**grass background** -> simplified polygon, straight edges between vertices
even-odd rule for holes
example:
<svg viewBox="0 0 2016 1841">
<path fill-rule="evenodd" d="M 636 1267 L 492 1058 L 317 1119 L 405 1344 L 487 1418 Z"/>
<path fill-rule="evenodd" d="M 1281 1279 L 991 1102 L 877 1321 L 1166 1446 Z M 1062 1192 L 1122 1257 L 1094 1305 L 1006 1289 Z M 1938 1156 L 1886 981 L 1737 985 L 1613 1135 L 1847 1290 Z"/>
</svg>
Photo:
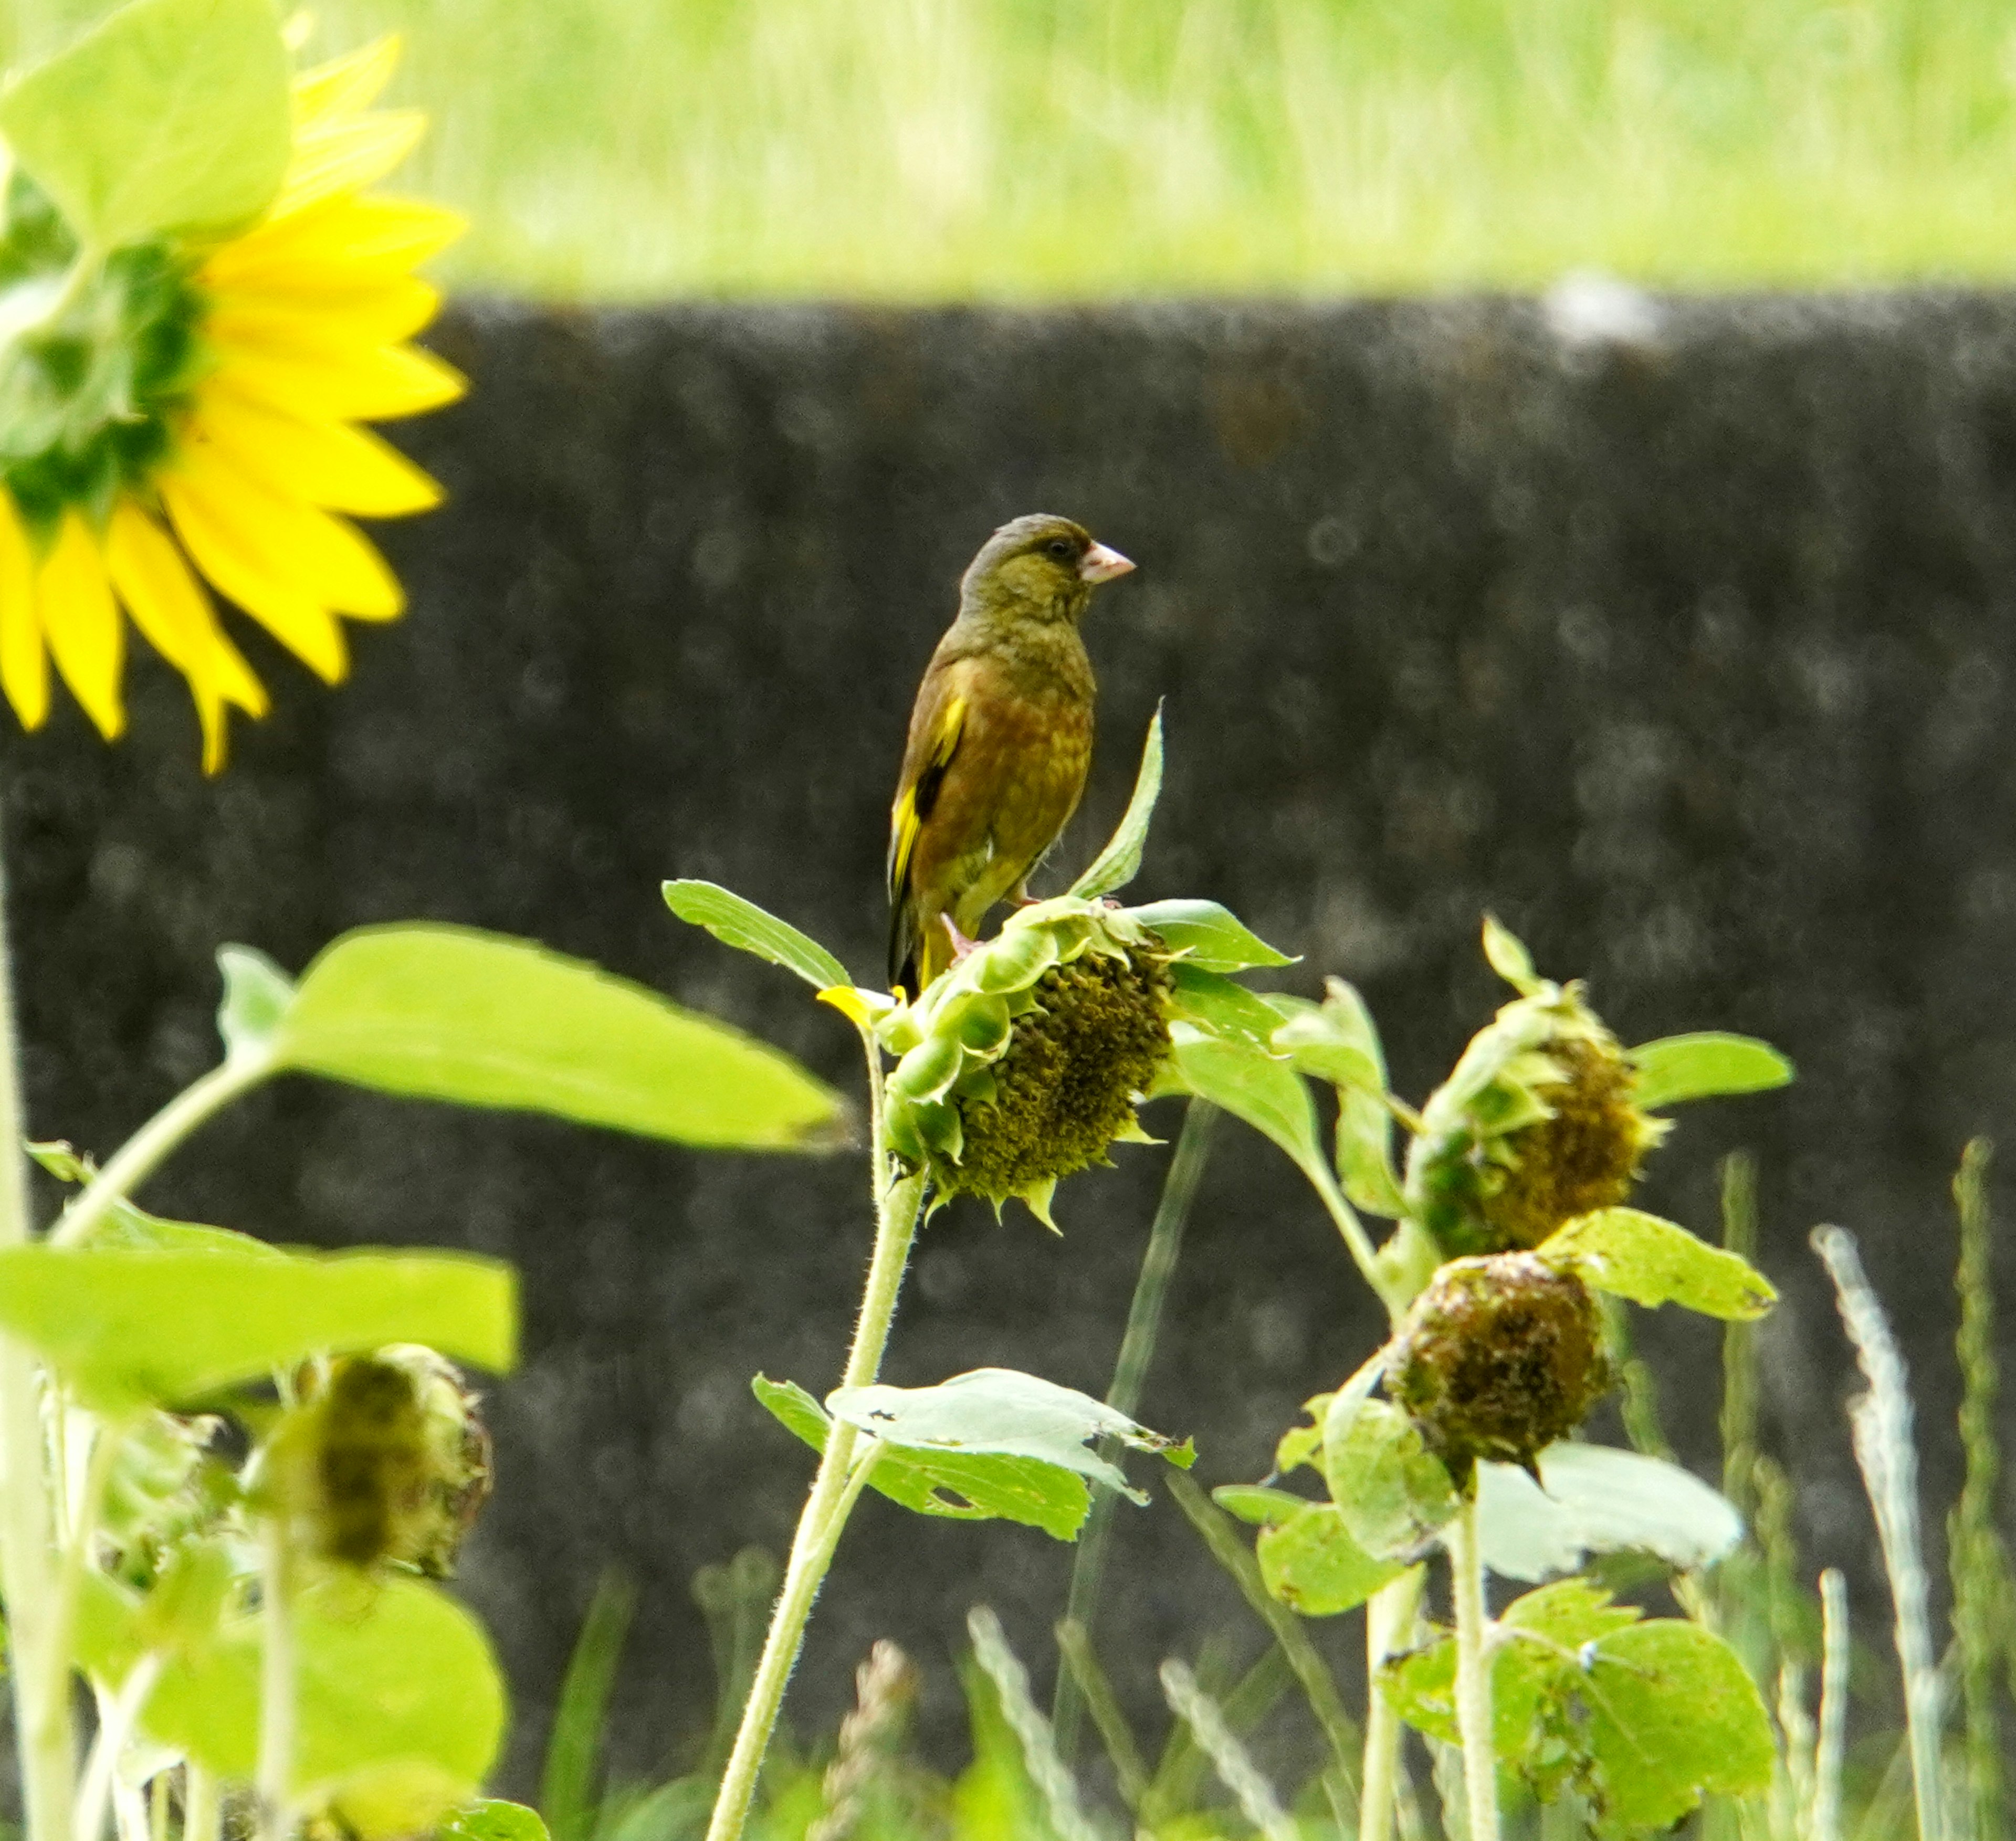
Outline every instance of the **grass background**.
<svg viewBox="0 0 2016 1841">
<path fill-rule="evenodd" d="M 388 28 L 408 38 L 397 98 L 433 110 L 437 127 L 406 180 L 466 210 L 473 232 L 446 265 L 451 280 L 569 299 L 739 295 L 1017 299 L 1223 292 L 1353 293 L 1542 286 L 1579 268 L 1686 288 L 2007 279 L 2016 268 L 2016 12 L 2003 0 L 319 0 L 314 49 L 342 49 Z M 103 0 L 0 0 L 16 9 L 16 42 L 32 53 L 103 9 Z"/>
</svg>

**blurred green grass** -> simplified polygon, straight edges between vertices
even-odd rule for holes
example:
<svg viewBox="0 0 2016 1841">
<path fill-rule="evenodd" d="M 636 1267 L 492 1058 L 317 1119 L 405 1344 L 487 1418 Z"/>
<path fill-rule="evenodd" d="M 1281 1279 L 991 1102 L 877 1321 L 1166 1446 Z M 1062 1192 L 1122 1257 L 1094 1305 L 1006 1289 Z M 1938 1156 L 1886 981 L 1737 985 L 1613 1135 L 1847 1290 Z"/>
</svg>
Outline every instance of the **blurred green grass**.
<svg viewBox="0 0 2016 1841">
<path fill-rule="evenodd" d="M 2016 11 L 2003 0 L 319 0 L 315 49 L 342 49 L 388 28 L 408 38 L 397 99 L 428 106 L 437 126 L 405 180 L 466 210 L 472 233 L 445 264 L 452 282 L 567 299 L 729 296 L 1040 299 L 1232 292 L 1366 293 L 1540 286 L 1582 268 L 1679 288 L 2006 279 L 2016 271 Z M 31 49 L 102 8 L 92 0 L 13 0 Z"/>
</svg>

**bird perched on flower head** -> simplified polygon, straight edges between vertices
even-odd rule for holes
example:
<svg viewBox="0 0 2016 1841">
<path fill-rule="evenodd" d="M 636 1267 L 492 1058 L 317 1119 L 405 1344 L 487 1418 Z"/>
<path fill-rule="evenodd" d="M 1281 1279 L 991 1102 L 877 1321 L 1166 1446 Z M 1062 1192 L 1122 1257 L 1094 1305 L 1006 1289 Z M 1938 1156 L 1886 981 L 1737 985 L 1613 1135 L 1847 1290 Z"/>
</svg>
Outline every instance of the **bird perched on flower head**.
<svg viewBox="0 0 2016 1841">
<path fill-rule="evenodd" d="M 951 962 L 999 901 L 1028 899 L 1024 884 L 1073 814 L 1083 789 L 1092 753 L 1095 678 L 1078 627 L 1095 586 L 1132 571 L 1135 565 L 1067 518 L 1039 513 L 1017 519 L 994 532 L 961 577 L 959 612 L 935 650 L 916 696 L 893 813 L 887 862 L 891 983 L 914 997 Z"/>
</svg>

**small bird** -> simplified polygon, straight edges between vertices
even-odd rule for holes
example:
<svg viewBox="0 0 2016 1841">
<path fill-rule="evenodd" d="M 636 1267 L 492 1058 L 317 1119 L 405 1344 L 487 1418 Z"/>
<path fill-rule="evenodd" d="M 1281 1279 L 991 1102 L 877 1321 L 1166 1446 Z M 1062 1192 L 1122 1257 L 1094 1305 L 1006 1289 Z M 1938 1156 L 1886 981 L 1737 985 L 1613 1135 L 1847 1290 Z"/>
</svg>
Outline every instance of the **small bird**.
<svg viewBox="0 0 2016 1841">
<path fill-rule="evenodd" d="M 1131 572 L 1136 565 L 1064 517 L 1038 513 L 1018 518 L 995 530 L 961 577 L 959 614 L 938 645 L 916 695 L 894 807 L 887 860 L 891 983 L 913 998 L 968 946 L 988 911 L 1005 898 L 1027 902 L 1026 882 L 1073 814 L 1084 787 L 1092 753 L 1096 680 L 1078 628 L 1094 587 Z"/>
</svg>

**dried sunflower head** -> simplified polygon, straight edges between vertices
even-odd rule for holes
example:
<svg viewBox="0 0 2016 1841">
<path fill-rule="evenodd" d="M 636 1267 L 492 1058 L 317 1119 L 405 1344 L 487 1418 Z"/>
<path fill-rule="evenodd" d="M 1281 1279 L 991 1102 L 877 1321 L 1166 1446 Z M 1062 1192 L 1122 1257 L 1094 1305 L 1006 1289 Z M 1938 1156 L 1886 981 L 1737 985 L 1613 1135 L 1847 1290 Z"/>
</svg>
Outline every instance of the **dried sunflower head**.
<svg viewBox="0 0 2016 1841">
<path fill-rule="evenodd" d="M 1427 1101 L 1408 1160 L 1405 1187 L 1410 1210 L 1428 1229 L 1445 1256 L 1534 1247 L 1568 1219 L 1623 1202 L 1636 1179 L 1643 1159 L 1670 1128 L 1636 1104 L 1637 1073 L 1615 1037 L 1585 1001 L 1579 983 L 1561 986 L 1535 976 L 1523 947 L 1493 921 L 1486 921 L 1485 950 L 1494 966 L 1522 993 L 1473 1038 L 1449 1077 Z"/>
</svg>

